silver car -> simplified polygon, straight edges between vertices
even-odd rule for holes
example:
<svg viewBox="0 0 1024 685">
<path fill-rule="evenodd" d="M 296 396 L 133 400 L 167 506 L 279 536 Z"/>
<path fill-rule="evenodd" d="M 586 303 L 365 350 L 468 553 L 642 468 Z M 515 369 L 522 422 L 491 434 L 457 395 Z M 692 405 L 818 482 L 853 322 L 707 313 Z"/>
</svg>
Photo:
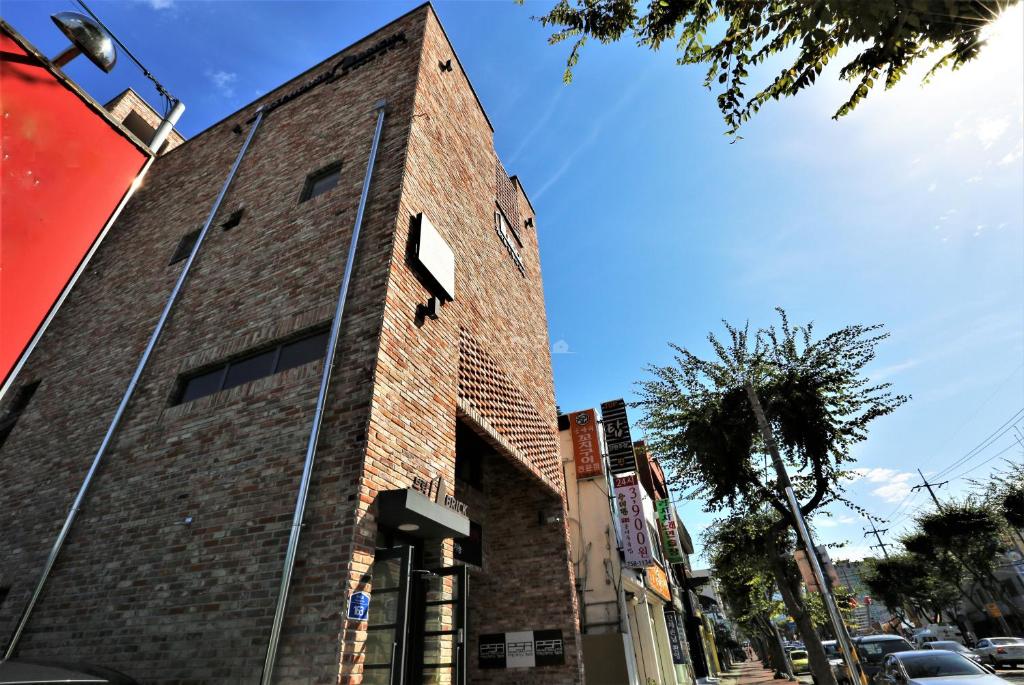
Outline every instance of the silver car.
<svg viewBox="0 0 1024 685">
<path fill-rule="evenodd" d="M 955 652 L 977 663 L 982 663 L 982 657 L 962 644 L 958 642 L 950 640 L 951 641 L 935 641 L 926 643 L 920 648 L 923 650 L 945 650 Z"/>
<path fill-rule="evenodd" d="M 1024 639 L 1013 637 L 991 637 L 979 639 L 973 651 L 982 658 L 984 662 L 994 667 L 1024 665 Z"/>
<path fill-rule="evenodd" d="M 877 685 L 1009 685 L 1007 681 L 995 675 L 990 668 L 976 663 L 954 652 L 943 650 L 915 650 L 889 654 L 885 657 L 880 670 L 873 681 Z"/>
</svg>

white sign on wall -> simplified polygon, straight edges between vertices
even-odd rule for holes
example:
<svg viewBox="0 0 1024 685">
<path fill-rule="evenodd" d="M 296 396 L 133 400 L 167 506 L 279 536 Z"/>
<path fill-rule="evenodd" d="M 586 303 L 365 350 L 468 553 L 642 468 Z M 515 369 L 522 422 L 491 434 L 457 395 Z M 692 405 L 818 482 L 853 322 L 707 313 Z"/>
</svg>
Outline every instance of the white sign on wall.
<svg viewBox="0 0 1024 685">
<path fill-rule="evenodd" d="M 636 473 L 615 476 L 614 486 L 621 539 L 625 560 L 625 567 L 640 568 L 651 566 L 655 563 L 651 547 L 652 543 L 646 519 L 645 504 L 641 488 Z"/>
<path fill-rule="evenodd" d="M 454 300 L 455 290 L 455 257 L 451 248 L 424 213 L 419 213 L 418 218 L 419 229 L 415 247 L 416 258 L 420 265 L 437 283 L 449 299 Z"/>
</svg>

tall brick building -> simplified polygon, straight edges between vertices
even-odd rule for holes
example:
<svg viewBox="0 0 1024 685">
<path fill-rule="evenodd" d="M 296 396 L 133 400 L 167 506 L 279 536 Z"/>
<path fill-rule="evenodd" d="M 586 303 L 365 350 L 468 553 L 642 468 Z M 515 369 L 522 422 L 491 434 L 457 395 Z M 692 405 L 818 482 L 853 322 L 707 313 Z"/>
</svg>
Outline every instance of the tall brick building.
<svg viewBox="0 0 1024 685">
<path fill-rule="evenodd" d="M 100 662 L 145 682 L 256 683 L 263 673 L 330 330 L 382 101 L 384 114 L 324 410 L 273 677 L 281 683 L 581 683 L 574 576 L 570 559 L 534 209 L 515 177 L 510 178 L 495 154 L 490 124 L 431 6 L 423 5 L 161 156 L 44 337 L 0 411 L 0 637 L 14 635 L 56 538 L 177 278 L 187 263 L 190 272 L 17 645 L 16 656 Z M 193 260 L 186 259 L 248 134 L 252 140 Z M 446 253 L 454 257 L 453 286 L 443 266 Z"/>
</svg>

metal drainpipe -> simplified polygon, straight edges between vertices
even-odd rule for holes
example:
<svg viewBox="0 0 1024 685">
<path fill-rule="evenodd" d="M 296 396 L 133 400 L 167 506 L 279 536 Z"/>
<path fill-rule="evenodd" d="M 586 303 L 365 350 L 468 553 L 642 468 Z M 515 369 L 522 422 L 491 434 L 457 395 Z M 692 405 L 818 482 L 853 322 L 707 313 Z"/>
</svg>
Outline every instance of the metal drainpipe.
<svg viewBox="0 0 1024 685">
<path fill-rule="evenodd" d="M 385 113 L 386 101 L 380 100 L 374 106 L 377 115 L 377 119 L 344 270 L 329 337 L 319 391 L 305 457 L 304 467 L 299 486 L 273 623 L 261 680 L 262 685 L 270 685 L 272 679 L 289 591 L 311 478 L 320 429 L 325 408 L 326 397 L 341 329 L 342 318 L 346 301 L 357 249 L 357 244 L 367 201 Z"/>
<path fill-rule="evenodd" d="M 102 442 L 82 483 L 65 521 L 46 562 L 40 579 L 5 652 L 4 660 L 11 658 L 26 626 L 82 504 L 96 472 L 119 426 L 120 422 L 168 319 L 196 257 L 262 119 L 264 113 L 261 108 L 237 157 L 213 205 L 205 223 L 165 305 L 134 372 Z"/>
</svg>

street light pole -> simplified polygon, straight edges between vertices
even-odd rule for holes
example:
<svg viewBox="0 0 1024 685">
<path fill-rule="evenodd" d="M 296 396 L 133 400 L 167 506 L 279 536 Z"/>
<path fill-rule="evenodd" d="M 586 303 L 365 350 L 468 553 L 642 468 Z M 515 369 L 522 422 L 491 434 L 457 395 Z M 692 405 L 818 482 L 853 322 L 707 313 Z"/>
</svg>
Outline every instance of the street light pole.
<svg viewBox="0 0 1024 685">
<path fill-rule="evenodd" d="M 859 666 L 859 662 L 842 618 L 825 578 L 818 556 L 791 483 L 755 388 L 751 382 L 747 381 L 745 389 L 756 418 L 761 435 L 768 449 L 778 477 L 778 485 L 789 504 L 798 534 L 807 552 L 807 556 L 817 583 L 839 645 L 843 653 L 851 684 L 868 685 L 867 680 Z"/>
</svg>

